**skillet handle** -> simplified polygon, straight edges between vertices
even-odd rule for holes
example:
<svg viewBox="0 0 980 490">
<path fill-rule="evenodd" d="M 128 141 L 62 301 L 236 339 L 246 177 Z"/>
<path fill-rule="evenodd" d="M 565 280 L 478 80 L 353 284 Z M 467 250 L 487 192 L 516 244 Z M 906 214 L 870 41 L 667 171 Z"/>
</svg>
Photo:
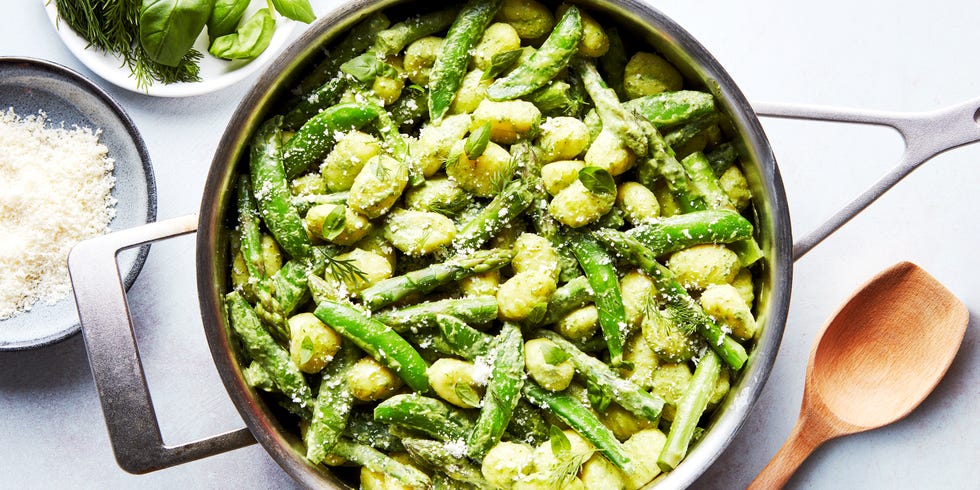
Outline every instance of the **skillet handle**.
<svg viewBox="0 0 980 490">
<path fill-rule="evenodd" d="M 878 111 L 816 106 L 768 103 L 753 103 L 753 107 L 759 116 L 887 126 L 899 132 L 904 140 L 905 150 L 898 164 L 859 196 L 846 205 L 819 227 L 794 243 L 793 250 L 794 260 L 797 260 L 853 218 L 914 170 L 933 157 L 953 148 L 980 141 L 980 97 L 963 103 L 930 112 L 913 113 Z"/>
<path fill-rule="evenodd" d="M 83 337 L 116 460 L 126 472 L 142 474 L 240 448 L 255 443 L 253 435 L 244 428 L 181 445 L 171 446 L 164 444 L 144 374 L 116 258 L 119 251 L 154 241 L 192 233 L 197 230 L 197 215 L 189 215 L 103 235 L 81 242 L 72 249 L 68 258 L 68 265 L 77 305 Z"/>
</svg>

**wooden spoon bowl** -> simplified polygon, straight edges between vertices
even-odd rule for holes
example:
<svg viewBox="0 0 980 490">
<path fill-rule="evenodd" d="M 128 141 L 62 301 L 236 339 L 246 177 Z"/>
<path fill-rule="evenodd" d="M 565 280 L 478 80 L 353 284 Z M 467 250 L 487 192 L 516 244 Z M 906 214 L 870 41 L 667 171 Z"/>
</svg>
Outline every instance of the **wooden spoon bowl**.
<svg viewBox="0 0 980 490">
<path fill-rule="evenodd" d="M 823 329 L 811 352 L 808 365 L 800 417 L 788 440 L 748 488 L 753 489 L 781 488 L 811 452 L 827 440 L 884 426 L 905 417 L 933 390 L 949 367 L 964 336 L 969 317 L 966 307 L 949 291 L 926 271 L 909 262 L 901 262 L 880 273 L 853 294 Z"/>
</svg>

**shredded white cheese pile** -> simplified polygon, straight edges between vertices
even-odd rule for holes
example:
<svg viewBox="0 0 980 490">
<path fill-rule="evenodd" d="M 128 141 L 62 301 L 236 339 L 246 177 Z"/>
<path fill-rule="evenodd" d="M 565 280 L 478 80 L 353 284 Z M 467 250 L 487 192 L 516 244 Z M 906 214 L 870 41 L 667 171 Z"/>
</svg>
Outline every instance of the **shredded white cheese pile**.
<svg viewBox="0 0 980 490">
<path fill-rule="evenodd" d="M 110 194 L 115 181 L 111 173 L 114 163 L 108 156 L 108 149 L 98 141 L 99 131 L 75 126 L 71 129 L 45 127 L 46 114 L 42 113 L 21 118 L 10 107 L 6 112 L 0 111 L 0 321 L 27 310 L 40 301 L 52 304 L 66 297 L 71 291 L 66 261 L 69 250 L 78 242 L 106 232 L 115 212 L 115 200 Z"/>
</svg>

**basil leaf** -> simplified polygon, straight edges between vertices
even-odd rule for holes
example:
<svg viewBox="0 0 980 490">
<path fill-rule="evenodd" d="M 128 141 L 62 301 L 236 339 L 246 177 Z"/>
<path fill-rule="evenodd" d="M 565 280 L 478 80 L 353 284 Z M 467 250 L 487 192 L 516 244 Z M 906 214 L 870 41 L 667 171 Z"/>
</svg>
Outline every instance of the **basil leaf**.
<svg viewBox="0 0 980 490">
<path fill-rule="evenodd" d="M 608 171 L 599 167 L 591 166 L 583 168 L 579 171 L 578 178 L 587 189 L 594 194 L 600 195 L 607 194 L 616 194 L 616 185 L 614 179 Z"/>
<path fill-rule="evenodd" d="M 551 425 L 549 431 L 549 438 L 552 452 L 559 461 L 564 456 L 571 451 L 571 444 L 569 440 L 562 430 L 555 425 Z"/>
<path fill-rule="evenodd" d="M 328 215 L 324 219 L 321 231 L 321 236 L 326 240 L 332 240 L 341 234 L 346 228 L 346 206 L 342 205 L 335 205 Z"/>
<path fill-rule="evenodd" d="M 156 62 L 169 66 L 177 66 L 192 47 L 196 39 L 204 28 L 212 12 L 214 0 L 144 0 L 139 16 L 139 33 L 140 41 L 147 55 Z"/>
<path fill-rule="evenodd" d="M 478 393 L 467 383 L 455 383 L 454 390 L 456 394 L 463 403 L 471 407 L 479 407 L 481 403 L 481 399 Z"/>
<path fill-rule="evenodd" d="M 251 0 L 215 0 L 210 16 L 207 22 L 207 27 L 209 39 L 212 43 L 219 37 L 233 33 L 237 28 L 242 19 Z"/>
<path fill-rule="evenodd" d="M 485 151 L 490 140 L 491 126 L 489 120 L 471 133 L 464 144 L 464 151 L 470 160 L 475 160 L 481 156 Z"/>
<path fill-rule="evenodd" d="M 598 385 L 591 381 L 587 381 L 587 395 L 591 406 L 598 412 L 604 412 L 608 407 L 612 400 L 608 393 L 607 393 Z"/>
<path fill-rule="evenodd" d="M 570 359 L 570 355 L 566 352 L 555 345 L 551 344 L 544 344 L 541 348 L 543 357 L 546 363 L 553 366 L 556 366 Z"/>
<path fill-rule="evenodd" d="M 500 53 L 494 54 L 491 59 L 491 65 L 482 75 L 481 80 L 488 80 L 496 77 L 510 68 L 517 62 L 523 52 L 522 48 L 517 49 Z"/>
<path fill-rule="evenodd" d="M 372 83 L 378 76 L 395 77 L 399 74 L 396 69 L 379 59 L 375 53 L 369 51 L 350 60 L 341 65 L 341 71 L 350 75 L 363 83 Z"/>
<path fill-rule="evenodd" d="M 271 0 L 271 2 L 277 12 L 285 17 L 309 24 L 316 19 L 315 15 L 310 4 L 309 0 Z"/>
<path fill-rule="evenodd" d="M 275 21 L 269 9 L 265 8 L 259 10 L 241 25 L 235 33 L 219 37 L 212 44 L 209 51 L 215 57 L 226 59 L 251 59 L 257 57 L 268 47 L 275 30 Z"/>
<path fill-rule="evenodd" d="M 313 340 L 309 336 L 305 336 L 301 342 L 300 351 L 300 364 L 305 364 L 309 362 L 312 358 L 314 353 L 315 346 Z"/>
</svg>

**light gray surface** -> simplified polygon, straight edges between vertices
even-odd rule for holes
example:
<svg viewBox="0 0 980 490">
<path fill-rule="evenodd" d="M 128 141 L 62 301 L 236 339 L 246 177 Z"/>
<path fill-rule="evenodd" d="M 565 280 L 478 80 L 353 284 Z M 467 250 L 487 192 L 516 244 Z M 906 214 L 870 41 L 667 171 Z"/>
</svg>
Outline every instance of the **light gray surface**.
<svg viewBox="0 0 980 490">
<path fill-rule="evenodd" d="M 980 308 L 980 203 L 975 196 L 980 179 L 979 144 L 939 156 L 905 180 L 872 207 L 797 263 L 789 322 L 774 370 L 752 417 L 723 456 L 698 483 L 696 488 L 738 488 L 750 482 L 787 436 L 798 412 L 807 355 L 819 328 L 854 288 L 878 271 L 903 259 L 919 263 L 962 299 L 973 314 L 962 349 L 937 391 L 906 419 L 884 429 L 832 442 L 816 452 L 790 484 L 796 488 L 975 488 L 980 477 L 980 430 L 977 407 L 980 400 L 980 361 L 978 323 Z M 691 31 L 722 63 L 751 100 L 783 101 L 896 110 L 930 110 L 980 95 L 980 64 L 976 63 L 980 34 L 975 25 L 980 6 L 971 0 L 951 0 L 933 3 L 829 0 L 818 4 L 780 1 L 658 0 L 653 3 Z M 293 483 L 258 446 L 143 476 L 127 475 L 115 465 L 80 337 L 29 352 L 0 353 L 0 487 L 289 488 Z M 242 425 L 214 370 L 200 326 L 193 276 L 193 237 L 156 244 L 129 297 L 139 342 L 166 441 L 183 442 Z M 895 164 L 901 142 L 891 130 L 830 124 L 768 120 L 763 122 L 779 158 L 797 236 L 810 230 Z M 154 99 L 121 90 L 95 79 L 121 103 L 135 121 L 148 146 L 158 179 L 160 219 L 196 212 L 211 156 L 225 125 L 251 80 L 214 94 L 188 99 Z M 40 57 L 70 66 L 93 78 L 57 40 L 41 7 L 34 2 L 19 2 L 21 7 L 8 10 L 0 37 L 0 54 Z"/>
</svg>

